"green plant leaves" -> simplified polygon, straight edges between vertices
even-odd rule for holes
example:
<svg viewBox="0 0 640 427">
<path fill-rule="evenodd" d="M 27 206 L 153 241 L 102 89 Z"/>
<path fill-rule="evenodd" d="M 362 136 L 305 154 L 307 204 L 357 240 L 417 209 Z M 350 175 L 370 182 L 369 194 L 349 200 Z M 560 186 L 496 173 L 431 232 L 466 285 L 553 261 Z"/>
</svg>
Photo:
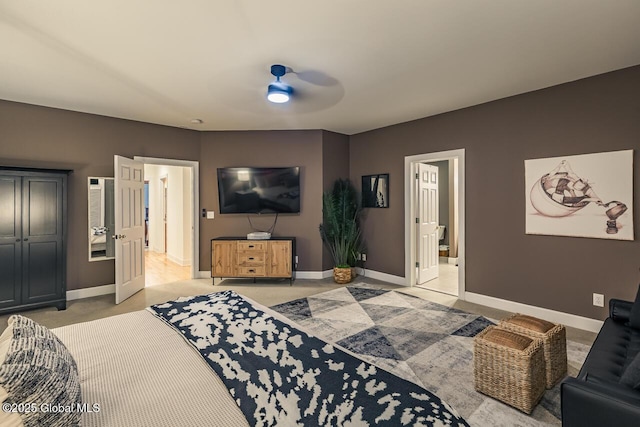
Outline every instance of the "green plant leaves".
<svg viewBox="0 0 640 427">
<path fill-rule="evenodd" d="M 359 222 L 361 209 L 358 203 L 356 190 L 349 180 L 338 179 L 335 183 L 332 191 L 323 194 L 323 222 L 319 227 L 321 237 L 332 256 L 335 266 L 355 266 L 363 247 L 362 235 Z"/>
</svg>

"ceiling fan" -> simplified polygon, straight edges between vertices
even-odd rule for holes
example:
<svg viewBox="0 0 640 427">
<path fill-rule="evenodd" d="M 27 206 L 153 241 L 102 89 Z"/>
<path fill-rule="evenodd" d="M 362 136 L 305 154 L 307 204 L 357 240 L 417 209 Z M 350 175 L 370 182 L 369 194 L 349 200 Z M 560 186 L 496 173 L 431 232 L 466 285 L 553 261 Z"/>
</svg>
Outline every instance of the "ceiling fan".
<svg viewBox="0 0 640 427">
<path fill-rule="evenodd" d="M 271 74 L 276 77 L 276 81 L 270 84 L 267 91 L 267 98 L 270 102 L 277 103 L 284 103 L 288 102 L 293 94 L 293 88 L 289 85 L 281 81 L 280 78 L 286 74 L 287 70 L 285 66 L 277 64 L 271 65 Z"/>
<path fill-rule="evenodd" d="M 337 85 L 338 81 L 324 73 L 316 70 L 302 71 L 296 71 L 289 67 L 278 64 L 273 64 L 270 69 L 273 76 L 277 79 L 268 86 L 267 95 L 267 99 L 274 103 L 286 103 L 294 96 L 299 95 L 299 93 L 295 93 L 292 86 L 280 80 L 286 73 L 294 74 L 301 82 L 311 83 L 311 85 L 328 87 Z"/>
</svg>

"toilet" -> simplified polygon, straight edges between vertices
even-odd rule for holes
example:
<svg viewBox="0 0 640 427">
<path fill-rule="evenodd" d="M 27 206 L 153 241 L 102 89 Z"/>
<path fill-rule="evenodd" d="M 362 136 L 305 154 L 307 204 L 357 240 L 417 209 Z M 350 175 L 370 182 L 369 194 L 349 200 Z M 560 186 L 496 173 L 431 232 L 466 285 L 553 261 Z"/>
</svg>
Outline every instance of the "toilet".
<svg viewBox="0 0 640 427">
<path fill-rule="evenodd" d="M 449 255 L 449 245 L 441 244 L 439 246 L 439 256 L 444 257 L 448 257 Z M 439 241 L 442 243 L 444 240 L 445 233 L 446 227 L 445 225 L 440 225 L 439 228 Z"/>
</svg>

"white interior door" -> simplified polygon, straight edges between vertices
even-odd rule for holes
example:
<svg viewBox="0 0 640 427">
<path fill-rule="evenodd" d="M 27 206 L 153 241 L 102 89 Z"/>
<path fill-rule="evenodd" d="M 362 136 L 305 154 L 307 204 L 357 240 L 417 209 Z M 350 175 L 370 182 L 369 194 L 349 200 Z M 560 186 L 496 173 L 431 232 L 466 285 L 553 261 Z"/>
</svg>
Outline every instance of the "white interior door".
<svg viewBox="0 0 640 427">
<path fill-rule="evenodd" d="M 418 252 L 417 256 L 418 264 L 418 285 L 438 277 L 439 257 L 439 214 L 438 181 L 438 167 L 431 165 L 419 163 L 417 176 L 418 198 L 418 231 Z"/>
<path fill-rule="evenodd" d="M 115 270 L 116 276 L 115 285 L 117 305 L 145 287 L 144 259 L 144 163 L 116 155 L 114 159 L 115 195 L 114 205 L 115 211 L 115 232 L 112 237 L 115 241 Z"/>
</svg>

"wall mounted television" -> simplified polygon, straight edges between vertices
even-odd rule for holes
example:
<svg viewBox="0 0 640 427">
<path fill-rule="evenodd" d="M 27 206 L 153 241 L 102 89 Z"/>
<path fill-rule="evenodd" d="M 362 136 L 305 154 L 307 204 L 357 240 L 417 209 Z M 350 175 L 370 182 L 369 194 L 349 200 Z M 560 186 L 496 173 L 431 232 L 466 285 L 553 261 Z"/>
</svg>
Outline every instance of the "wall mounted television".
<svg viewBox="0 0 640 427">
<path fill-rule="evenodd" d="M 219 204 L 221 214 L 243 214 L 300 213 L 300 167 L 233 167 L 233 168 L 217 168 Z"/>
</svg>

